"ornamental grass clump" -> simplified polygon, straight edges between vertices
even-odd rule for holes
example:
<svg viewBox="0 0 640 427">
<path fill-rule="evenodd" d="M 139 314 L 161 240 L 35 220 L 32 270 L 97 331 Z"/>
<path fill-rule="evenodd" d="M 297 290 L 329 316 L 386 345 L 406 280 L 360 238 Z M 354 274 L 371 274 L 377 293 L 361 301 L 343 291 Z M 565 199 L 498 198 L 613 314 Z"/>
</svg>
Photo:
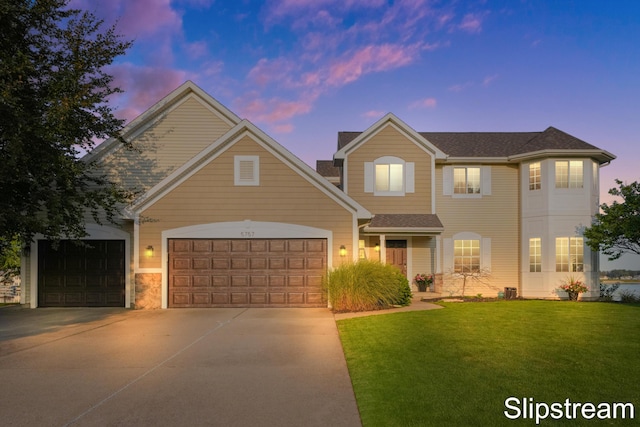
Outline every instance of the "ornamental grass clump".
<svg viewBox="0 0 640 427">
<path fill-rule="evenodd" d="M 378 262 L 365 260 L 361 260 L 354 263 L 346 263 L 334 269 L 325 277 L 324 285 L 330 304 L 334 311 L 366 311 L 382 309 L 396 305 L 405 306 L 410 304 L 412 296 L 407 278 L 395 267 Z"/>
</svg>

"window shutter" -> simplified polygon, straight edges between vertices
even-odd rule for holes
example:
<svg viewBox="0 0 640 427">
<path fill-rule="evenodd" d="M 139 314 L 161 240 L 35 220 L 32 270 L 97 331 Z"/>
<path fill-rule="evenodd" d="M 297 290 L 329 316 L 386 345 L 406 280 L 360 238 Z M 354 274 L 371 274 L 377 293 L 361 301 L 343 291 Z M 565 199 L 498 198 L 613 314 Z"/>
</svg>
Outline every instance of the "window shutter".
<svg viewBox="0 0 640 427">
<path fill-rule="evenodd" d="M 405 165 L 405 193 L 415 193 L 415 180 L 414 176 L 415 172 L 414 173 L 415 166 L 414 162 L 406 162 Z"/>
<path fill-rule="evenodd" d="M 482 194 L 485 195 L 490 195 L 492 194 L 491 185 L 491 166 L 482 166 L 481 173 L 481 177 L 482 181 L 481 185 L 482 189 Z"/>
<path fill-rule="evenodd" d="M 445 166 L 443 169 L 443 195 L 447 196 L 451 196 L 453 193 L 453 166 Z"/>
<path fill-rule="evenodd" d="M 491 271 L 491 238 L 482 238 L 481 243 L 481 269 Z"/>
<path fill-rule="evenodd" d="M 454 253 L 453 244 L 453 239 L 449 238 L 445 238 L 443 241 L 443 267 L 445 272 L 453 271 L 454 267 L 454 262 L 453 257 Z"/>
<path fill-rule="evenodd" d="M 365 162 L 364 167 L 364 193 L 372 193 L 374 190 L 374 166 L 373 162 Z"/>
</svg>

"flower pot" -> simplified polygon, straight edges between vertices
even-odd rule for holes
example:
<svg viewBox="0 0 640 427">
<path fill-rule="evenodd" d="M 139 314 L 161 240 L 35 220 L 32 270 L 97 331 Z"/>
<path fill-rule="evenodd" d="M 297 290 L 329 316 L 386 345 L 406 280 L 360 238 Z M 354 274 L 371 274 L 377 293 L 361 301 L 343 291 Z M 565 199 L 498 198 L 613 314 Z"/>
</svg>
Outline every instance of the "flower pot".
<svg viewBox="0 0 640 427">
<path fill-rule="evenodd" d="M 567 291 L 568 295 L 569 301 L 578 301 L 578 299 L 579 293 L 577 292 Z"/>
<path fill-rule="evenodd" d="M 427 288 L 426 283 L 418 283 L 418 286 L 419 292 L 426 292 Z"/>
</svg>

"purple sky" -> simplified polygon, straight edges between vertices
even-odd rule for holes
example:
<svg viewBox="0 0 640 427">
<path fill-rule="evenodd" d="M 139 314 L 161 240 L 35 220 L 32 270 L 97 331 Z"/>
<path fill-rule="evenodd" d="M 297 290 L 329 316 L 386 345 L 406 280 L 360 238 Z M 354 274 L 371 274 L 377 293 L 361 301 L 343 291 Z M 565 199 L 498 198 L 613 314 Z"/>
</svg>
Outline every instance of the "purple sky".
<svg viewBox="0 0 640 427">
<path fill-rule="evenodd" d="M 131 120 L 189 78 L 237 114 L 252 121 L 312 167 L 317 159 L 330 159 L 336 149 L 337 131 L 362 131 L 390 111 L 419 131 L 541 131 L 551 125 L 608 151 L 619 157 L 601 172 L 602 202 L 612 201 L 606 190 L 615 186 L 615 177 L 627 182 L 640 181 L 640 100 L 640 2 L 633 0 L 602 1 L 598 0 L 489 0 L 467 1 L 401 0 L 108 0 L 72 0 L 70 5 L 90 10 L 108 23 L 117 22 L 119 32 L 136 43 L 126 56 L 118 58 L 111 70 L 125 94 L 113 100 L 120 116 Z M 603 265 L 603 269 L 620 267 L 640 269 L 640 257 L 624 257 L 623 262 Z"/>
</svg>

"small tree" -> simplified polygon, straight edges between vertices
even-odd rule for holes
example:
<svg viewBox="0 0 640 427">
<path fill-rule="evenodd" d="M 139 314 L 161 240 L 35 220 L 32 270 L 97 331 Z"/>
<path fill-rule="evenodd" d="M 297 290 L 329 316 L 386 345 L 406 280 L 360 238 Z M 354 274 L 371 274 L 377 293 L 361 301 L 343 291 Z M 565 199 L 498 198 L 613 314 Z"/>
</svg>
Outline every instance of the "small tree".
<svg viewBox="0 0 640 427">
<path fill-rule="evenodd" d="M 464 269 L 457 271 L 451 270 L 448 274 L 453 280 L 455 282 L 462 280 L 461 288 L 449 286 L 448 287 L 452 297 L 455 292 L 458 292 L 461 297 L 465 296 L 467 285 L 472 282 L 480 283 L 489 288 L 494 289 L 496 288 L 488 283 L 487 278 L 491 276 L 491 271 L 487 268 L 482 268 L 480 269 Z"/>
<path fill-rule="evenodd" d="M 101 139 L 118 136 L 124 122 L 113 115 L 108 100 L 111 95 L 121 92 L 105 68 L 128 49 L 130 42 L 122 40 L 113 27 L 102 30 L 102 22 L 90 13 L 68 8 L 69 0 L 13 0 L 0 3 L 0 165 L 0 252 L 9 251 L 14 238 L 25 245 L 38 233 L 52 239 L 83 237 L 86 233 L 84 224 L 87 213 L 92 215 L 95 221 L 115 220 L 121 204 L 129 200 L 130 193 L 122 189 L 103 174 L 97 172 L 95 165 L 81 159 L 80 154 L 89 150 Z"/>
<path fill-rule="evenodd" d="M 585 229 L 584 234 L 588 246 L 595 251 L 600 250 L 612 260 L 618 259 L 625 253 L 640 254 L 640 183 L 636 182 L 627 185 L 619 180 L 615 180 L 619 188 L 611 188 L 608 193 L 622 198 L 622 203 L 615 201 L 610 205 L 604 204 L 600 206 L 602 213 L 596 213 L 592 226 Z"/>
</svg>

